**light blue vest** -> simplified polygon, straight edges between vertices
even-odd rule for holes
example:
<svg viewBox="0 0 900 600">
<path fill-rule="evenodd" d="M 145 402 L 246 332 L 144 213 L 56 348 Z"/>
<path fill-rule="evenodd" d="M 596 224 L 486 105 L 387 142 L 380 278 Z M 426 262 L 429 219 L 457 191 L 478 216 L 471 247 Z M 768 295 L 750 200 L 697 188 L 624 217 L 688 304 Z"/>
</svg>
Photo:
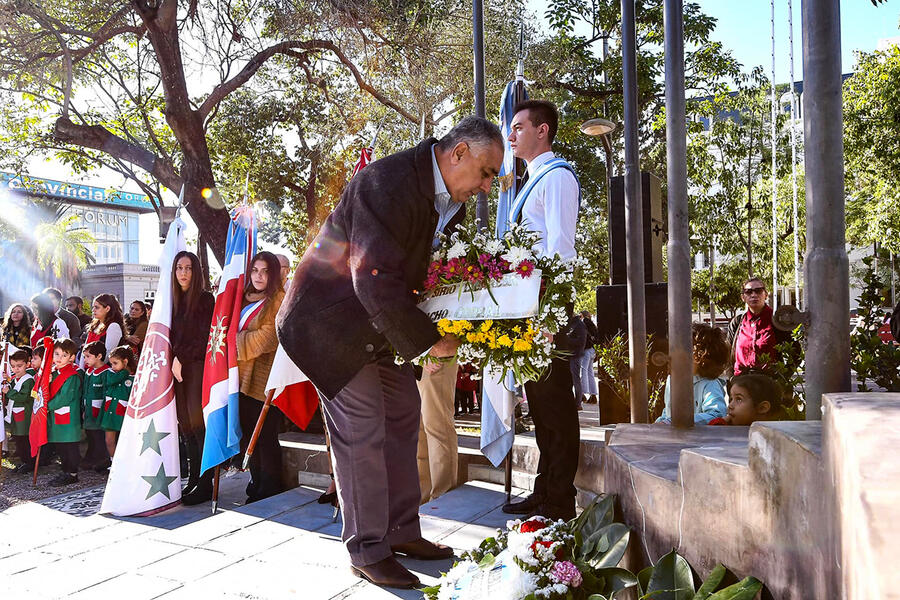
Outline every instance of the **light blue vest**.
<svg viewBox="0 0 900 600">
<path fill-rule="evenodd" d="M 555 169 L 562 168 L 569 170 L 575 178 L 578 185 L 578 203 L 580 208 L 582 198 L 580 182 L 572 166 L 562 158 L 556 157 L 550 159 L 539 167 L 532 177 L 529 178 L 522 190 L 518 194 L 514 200 L 509 212 L 508 218 L 505 221 L 503 231 L 498 231 L 498 236 L 500 236 L 508 230 L 509 224 L 517 222 L 520 219 L 522 210 L 527 199 L 531 192 L 537 184 L 546 174 Z"/>
</svg>

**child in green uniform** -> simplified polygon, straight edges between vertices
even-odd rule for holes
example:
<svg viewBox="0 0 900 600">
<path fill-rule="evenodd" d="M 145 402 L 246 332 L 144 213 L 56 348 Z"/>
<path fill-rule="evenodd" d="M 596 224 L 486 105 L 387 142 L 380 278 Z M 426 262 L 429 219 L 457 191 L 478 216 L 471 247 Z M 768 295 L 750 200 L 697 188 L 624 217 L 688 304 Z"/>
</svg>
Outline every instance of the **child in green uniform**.
<svg viewBox="0 0 900 600">
<path fill-rule="evenodd" d="M 94 341 L 84 346 L 82 352 L 85 368 L 85 380 L 83 396 L 83 426 L 87 437 L 88 447 L 80 466 L 82 470 L 94 468 L 97 472 L 105 473 L 110 465 L 110 460 L 105 441 L 105 436 L 101 421 L 103 414 L 105 396 L 106 380 L 111 371 L 106 362 L 106 348 L 103 341 Z"/>
<path fill-rule="evenodd" d="M 101 423 L 103 428 L 106 432 L 106 444 L 110 457 L 114 456 L 118 436 L 124 420 L 132 387 L 134 373 L 136 368 L 134 355 L 130 347 L 126 345 L 116 347 L 110 353 L 110 365 L 111 371 L 107 375 L 105 392 L 106 400 Z"/>
<path fill-rule="evenodd" d="M 25 372 L 30 362 L 28 353 L 24 350 L 18 350 L 10 355 L 8 360 L 13 377 L 12 381 L 4 385 L 3 390 L 6 397 L 7 411 L 10 417 L 10 425 L 9 430 L 16 447 L 17 454 L 21 461 L 20 465 L 16 468 L 16 472 L 29 471 L 33 469 L 33 459 L 31 455 L 29 439 L 29 432 L 33 403 L 31 393 L 35 383 L 33 376 Z"/>
<path fill-rule="evenodd" d="M 30 361 L 30 367 L 26 370 L 30 374 L 37 380 L 39 371 L 44 354 L 44 349 L 43 345 L 37 345 L 32 351 L 32 355 Z"/>
<path fill-rule="evenodd" d="M 73 363 L 77 352 L 77 345 L 67 337 L 56 340 L 53 355 L 54 370 L 51 376 L 49 401 L 47 405 L 48 417 L 48 442 L 53 443 L 61 460 L 62 473 L 50 482 L 51 486 L 58 487 L 78 481 L 79 445 L 82 436 L 81 417 L 82 393 L 82 380 L 78 370 Z"/>
</svg>

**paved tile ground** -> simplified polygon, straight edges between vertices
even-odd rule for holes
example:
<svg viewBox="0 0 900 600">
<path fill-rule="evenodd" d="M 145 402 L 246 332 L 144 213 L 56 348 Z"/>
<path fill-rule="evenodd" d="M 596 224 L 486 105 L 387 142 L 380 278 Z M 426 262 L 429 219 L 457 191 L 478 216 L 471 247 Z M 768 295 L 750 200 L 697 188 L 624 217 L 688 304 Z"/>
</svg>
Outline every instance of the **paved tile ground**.
<svg viewBox="0 0 900 600">
<path fill-rule="evenodd" d="M 383 590 L 353 576 L 340 538 L 341 522 L 333 523 L 331 507 L 315 503 L 320 491 L 301 487 L 247 506 L 242 505 L 247 474 L 239 474 L 222 480 L 219 513 L 211 516 L 209 506 L 179 507 L 150 518 L 115 518 L 96 514 L 102 489 L 98 487 L 63 496 L 13 506 L 0 513 L 0 598 L 14 600 L 127 598 L 131 600 L 153 599 L 269 599 L 302 598 L 311 600 L 421 598 L 421 591 Z M 498 508 L 506 500 L 501 486 L 473 481 L 420 508 L 423 535 L 465 551 L 506 523 L 507 517 Z M 450 560 L 429 562 L 401 559 L 426 584 L 430 584 L 452 565 Z"/>
</svg>

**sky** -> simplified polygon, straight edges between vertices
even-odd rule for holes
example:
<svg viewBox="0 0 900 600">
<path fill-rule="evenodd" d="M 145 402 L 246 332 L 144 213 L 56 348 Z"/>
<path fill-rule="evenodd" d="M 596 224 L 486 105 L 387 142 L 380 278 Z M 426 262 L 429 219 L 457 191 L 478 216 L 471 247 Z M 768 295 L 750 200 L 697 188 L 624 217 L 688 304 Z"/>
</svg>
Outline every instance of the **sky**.
<svg viewBox="0 0 900 600">
<path fill-rule="evenodd" d="M 744 65 L 746 72 L 756 65 L 762 65 L 768 77 L 771 70 L 771 3 L 763 0 L 695 0 L 701 7 L 704 13 L 717 19 L 717 25 L 711 39 L 722 42 L 726 48 L 731 49 L 735 58 Z M 899 36 L 900 0 L 889 0 L 876 8 L 869 0 L 841 0 L 842 60 L 842 73 L 851 72 L 855 64 L 854 51 L 870 52 L 876 49 L 879 40 Z M 781 84 L 789 81 L 788 0 L 775 0 L 775 25 L 776 81 Z M 794 70 L 796 80 L 802 80 L 802 59 L 801 0 L 793 0 Z"/>
</svg>

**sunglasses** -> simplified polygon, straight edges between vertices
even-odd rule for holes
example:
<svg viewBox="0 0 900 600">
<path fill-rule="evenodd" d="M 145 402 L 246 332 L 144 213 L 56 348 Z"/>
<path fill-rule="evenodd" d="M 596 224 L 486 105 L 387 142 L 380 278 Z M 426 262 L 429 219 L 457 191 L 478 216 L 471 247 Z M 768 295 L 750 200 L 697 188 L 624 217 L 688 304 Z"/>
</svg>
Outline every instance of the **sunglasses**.
<svg viewBox="0 0 900 600">
<path fill-rule="evenodd" d="M 742 294 L 746 296 L 754 294 L 760 295 L 767 290 L 765 287 L 753 287 L 751 288 L 747 288 L 743 289 Z"/>
</svg>

